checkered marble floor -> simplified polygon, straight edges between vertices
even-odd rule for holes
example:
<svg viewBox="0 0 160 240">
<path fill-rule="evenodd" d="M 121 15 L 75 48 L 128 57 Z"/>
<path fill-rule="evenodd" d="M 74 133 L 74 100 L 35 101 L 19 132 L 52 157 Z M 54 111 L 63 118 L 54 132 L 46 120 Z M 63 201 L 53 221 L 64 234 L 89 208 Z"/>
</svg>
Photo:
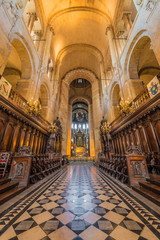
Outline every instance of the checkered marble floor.
<svg viewBox="0 0 160 240">
<path fill-rule="evenodd" d="M 160 222 L 158 214 L 142 204 L 133 196 L 124 189 L 102 173 L 94 166 L 80 165 L 70 165 L 63 173 L 59 173 L 54 177 L 19 201 L 17 204 L 0 214 L 0 231 L 1 235 L 0 239 L 7 240 L 80 240 L 156 240 L 160 239 Z"/>
</svg>

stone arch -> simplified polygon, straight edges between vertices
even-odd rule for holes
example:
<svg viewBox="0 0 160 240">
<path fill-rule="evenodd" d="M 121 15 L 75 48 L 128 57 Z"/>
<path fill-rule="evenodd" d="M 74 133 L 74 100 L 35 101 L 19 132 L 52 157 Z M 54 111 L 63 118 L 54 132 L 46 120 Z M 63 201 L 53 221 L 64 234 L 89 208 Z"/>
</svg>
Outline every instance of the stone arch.
<svg viewBox="0 0 160 240">
<path fill-rule="evenodd" d="M 116 81 L 112 86 L 110 93 L 110 100 L 111 112 L 112 120 L 116 118 L 117 116 L 118 118 L 119 112 L 117 106 L 118 105 L 119 105 L 121 99 L 121 95 L 120 86 Z"/>
<path fill-rule="evenodd" d="M 109 14 L 106 13 L 102 11 L 95 8 L 88 7 L 84 6 L 85 7 L 81 6 L 77 6 L 79 7 L 76 7 L 72 8 L 74 7 L 67 8 L 57 12 L 57 13 L 52 14 L 52 12 L 49 18 L 49 24 L 53 25 L 55 20 L 57 20 L 55 19 L 65 14 L 67 14 L 71 12 L 79 11 L 84 12 L 91 12 L 97 15 L 99 15 L 104 18 L 107 24 L 110 24 L 111 23 L 111 19 L 109 15 Z"/>
<path fill-rule="evenodd" d="M 5 68 L 3 73 L 3 77 L 7 80 L 9 81 L 12 86 L 12 87 L 16 88 L 23 97 L 27 98 L 28 92 L 30 89 L 31 79 L 33 78 L 34 72 L 34 67 L 33 60 L 27 45 L 26 44 L 24 39 L 18 34 L 14 33 L 11 38 L 12 50 L 8 58 L 8 60 Z"/>
<path fill-rule="evenodd" d="M 137 43 L 132 52 L 128 68 L 130 79 L 142 79 L 144 84 L 146 85 L 153 77 L 159 73 L 160 69 L 158 62 L 153 51 L 150 47 L 151 43 L 151 39 L 147 36 L 143 36 Z"/>
<path fill-rule="evenodd" d="M 77 67 L 82 68 L 88 69 L 89 71 L 93 71 L 95 75 L 99 77 L 99 78 L 104 76 L 102 76 L 105 71 L 104 62 L 104 58 L 102 52 L 97 48 L 96 47 L 89 44 L 85 44 L 79 43 L 77 44 L 72 44 L 64 48 L 59 52 L 57 57 L 56 60 L 56 64 L 54 65 L 59 66 L 60 63 L 60 71 L 62 72 L 61 77 L 62 75 L 62 79 L 70 69 L 70 66 L 67 67 L 66 64 L 68 61 L 66 60 L 67 58 L 71 60 L 75 63 L 75 67 L 74 65 L 73 69 L 77 69 Z M 73 58 L 73 54 L 80 56 L 79 54 L 82 54 L 83 58 L 83 60 L 82 62 L 80 57 L 79 62 L 79 63 L 75 62 L 75 58 Z M 90 58 L 90 61 L 86 61 L 87 58 Z M 99 64 L 100 62 L 100 66 Z"/>
<path fill-rule="evenodd" d="M 156 75 L 160 72 L 160 67 L 153 51 L 151 48 L 151 39 L 147 31 L 143 30 L 142 31 L 138 33 L 132 42 L 128 51 L 125 63 L 125 70 L 124 68 L 125 77 L 126 81 L 124 85 L 125 90 L 127 90 L 129 99 L 134 99 L 144 88 L 153 78 Z"/>
<path fill-rule="evenodd" d="M 78 102 L 83 102 L 87 104 L 89 106 L 90 103 L 91 105 L 91 102 L 89 98 L 85 97 L 76 97 L 76 96 L 70 100 L 70 105 L 72 105 L 77 102 L 80 101 Z"/>
<path fill-rule="evenodd" d="M 21 46 L 23 45 L 23 46 L 25 53 L 26 58 L 27 56 L 27 61 L 26 65 L 29 64 L 30 74 L 30 79 L 33 79 L 34 75 L 35 77 L 36 72 L 35 72 L 36 70 L 34 58 L 31 50 L 29 46 L 29 45 L 26 40 L 23 36 L 16 32 L 15 32 L 11 35 L 10 39 L 11 43 L 14 41 L 20 42 Z M 21 58 L 23 58 L 23 54 L 22 53 Z M 20 50 L 19 51 L 20 53 Z"/>
<path fill-rule="evenodd" d="M 79 78 L 83 78 L 87 80 L 92 84 L 93 82 L 98 81 L 98 79 L 96 75 L 94 73 L 87 69 L 75 69 L 73 70 L 72 70 L 65 75 L 63 79 L 63 81 L 69 85 L 70 85 L 70 84 L 74 79 Z"/>
<path fill-rule="evenodd" d="M 128 52 L 127 51 L 124 67 L 124 71 L 126 81 L 128 79 L 129 79 L 128 65 L 129 65 L 130 60 L 132 52 L 137 43 L 140 39 L 141 38 L 144 36 L 146 36 L 150 37 L 148 32 L 144 29 L 145 30 L 142 30 L 136 34 L 136 35 L 132 41 L 129 47 Z"/>
</svg>

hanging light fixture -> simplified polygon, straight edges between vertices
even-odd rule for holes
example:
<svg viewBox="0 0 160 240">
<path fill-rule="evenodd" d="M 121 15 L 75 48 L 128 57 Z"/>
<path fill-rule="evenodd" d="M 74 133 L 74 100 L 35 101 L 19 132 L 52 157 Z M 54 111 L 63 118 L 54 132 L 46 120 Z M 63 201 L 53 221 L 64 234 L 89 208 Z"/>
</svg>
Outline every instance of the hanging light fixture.
<svg viewBox="0 0 160 240">
<path fill-rule="evenodd" d="M 34 102 L 33 97 L 31 100 L 27 102 L 27 104 L 25 108 L 25 111 L 29 114 L 37 116 L 40 114 L 41 110 L 41 105 L 39 100 L 35 100 Z"/>
<path fill-rule="evenodd" d="M 120 99 L 122 100 L 120 102 L 118 106 L 117 104 L 117 107 L 121 114 L 127 115 L 128 114 L 132 112 L 133 112 L 134 108 L 134 105 L 132 104 L 130 104 L 129 100 Z"/>
<path fill-rule="evenodd" d="M 108 121 L 103 121 L 103 122 L 100 127 L 100 132 L 104 134 L 105 133 L 109 133 L 111 128 L 111 126 L 106 122 Z"/>
</svg>

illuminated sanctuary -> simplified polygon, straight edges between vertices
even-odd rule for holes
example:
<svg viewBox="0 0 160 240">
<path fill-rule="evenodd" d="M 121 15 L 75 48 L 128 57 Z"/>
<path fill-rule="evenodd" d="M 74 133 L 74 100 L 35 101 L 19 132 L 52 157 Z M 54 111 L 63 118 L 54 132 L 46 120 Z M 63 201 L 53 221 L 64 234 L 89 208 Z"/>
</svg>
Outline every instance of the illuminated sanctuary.
<svg viewBox="0 0 160 240">
<path fill-rule="evenodd" d="M 155 240 L 160 239 L 160 87 L 160 0 L 0 0 L 0 239 L 5 240 Z"/>
</svg>

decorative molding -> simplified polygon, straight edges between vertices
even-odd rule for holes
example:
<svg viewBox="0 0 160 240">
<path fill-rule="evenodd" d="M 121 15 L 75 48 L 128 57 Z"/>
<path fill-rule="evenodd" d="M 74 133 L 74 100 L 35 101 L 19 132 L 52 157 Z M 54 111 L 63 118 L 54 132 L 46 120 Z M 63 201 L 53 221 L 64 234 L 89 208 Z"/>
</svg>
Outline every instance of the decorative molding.
<svg viewBox="0 0 160 240">
<path fill-rule="evenodd" d="M 129 155 L 142 155 L 142 152 L 141 151 L 137 146 L 133 145 L 131 146 L 129 146 L 126 151 L 126 154 Z"/>
<path fill-rule="evenodd" d="M 78 69 L 76 69 L 72 70 L 65 75 L 65 76 L 62 80 L 66 83 L 70 84 L 74 79 L 79 78 L 83 78 L 89 81 L 91 84 L 97 81 L 98 81 L 98 79 L 96 75 L 92 72 L 89 70 L 82 68 Z"/>
</svg>

